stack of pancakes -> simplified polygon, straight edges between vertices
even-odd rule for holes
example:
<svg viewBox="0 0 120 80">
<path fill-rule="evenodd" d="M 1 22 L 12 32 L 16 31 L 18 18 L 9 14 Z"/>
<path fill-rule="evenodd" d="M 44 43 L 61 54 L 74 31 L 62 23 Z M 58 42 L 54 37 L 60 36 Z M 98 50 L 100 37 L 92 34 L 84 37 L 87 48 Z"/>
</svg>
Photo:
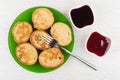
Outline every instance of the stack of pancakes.
<svg viewBox="0 0 120 80">
<path fill-rule="evenodd" d="M 32 65 L 36 63 L 37 61 L 38 60 L 40 64 L 41 65 L 46 68 L 52 68 L 57 67 L 64 63 L 64 55 L 62 53 L 59 48 L 55 48 L 55 47 L 52 48 L 42 40 L 42 36 L 44 35 L 48 35 L 51 36 L 59 42 L 57 43 L 61 46 L 65 46 L 69 44 L 72 40 L 71 31 L 69 27 L 69 26 L 62 22 L 58 22 L 54 23 L 54 18 L 53 14 L 49 9 L 45 8 L 38 8 L 40 9 L 36 9 L 33 13 L 32 16 L 33 28 L 32 25 L 31 24 L 25 21 L 19 22 L 17 22 L 14 26 L 12 30 L 12 35 L 13 33 L 14 41 L 19 45 L 16 48 L 16 56 L 20 62 L 26 65 Z M 50 28 L 50 34 L 45 31 L 49 28 Z M 41 53 L 38 53 L 37 50 L 42 50 Z M 33 30 L 34 27 L 36 29 L 38 30 Z"/>
</svg>

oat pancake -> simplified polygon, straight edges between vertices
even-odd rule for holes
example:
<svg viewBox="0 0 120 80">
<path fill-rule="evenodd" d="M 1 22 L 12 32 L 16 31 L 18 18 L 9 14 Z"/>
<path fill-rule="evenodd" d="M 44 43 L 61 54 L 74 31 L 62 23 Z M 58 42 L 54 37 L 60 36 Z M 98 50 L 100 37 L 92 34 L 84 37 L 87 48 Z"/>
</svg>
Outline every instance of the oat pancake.
<svg viewBox="0 0 120 80">
<path fill-rule="evenodd" d="M 64 59 L 64 57 L 59 48 L 50 48 L 46 50 L 44 50 L 44 51 L 40 53 L 39 58 L 39 62 L 43 67 L 48 68 L 52 68 L 60 66 L 62 63 L 63 65 Z"/>
<path fill-rule="evenodd" d="M 59 45 L 64 46 L 68 45 L 71 41 L 72 39 L 71 31 L 69 27 L 69 26 L 64 23 L 60 22 L 58 22 L 54 24 L 51 28 L 50 32 L 53 38 L 57 40 Z"/>
<path fill-rule="evenodd" d="M 35 46 L 35 48 L 42 50 L 44 50 L 50 48 L 50 46 L 44 42 L 42 36 L 45 35 L 49 35 L 50 36 L 47 32 L 38 30 L 35 31 L 31 34 L 30 39 L 31 44 Z"/>
<path fill-rule="evenodd" d="M 14 26 L 12 30 L 12 32 L 15 42 L 19 44 L 25 42 L 27 42 L 29 40 L 30 34 L 31 34 L 33 30 L 31 24 L 30 24 L 27 22 L 17 22 Z"/>
<path fill-rule="evenodd" d="M 38 54 L 36 49 L 33 47 L 35 46 L 33 46 L 29 43 L 23 43 L 19 45 L 16 47 L 16 55 L 19 61 L 22 63 L 26 65 L 31 65 L 35 64 L 38 58 Z"/>
<path fill-rule="evenodd" d="M 39 30 L 45 30 L 52 26 L 52 25 L 54 22 L 54 18 L 52 13 L 49 9 L 45 8 L 40 8 L 38 9 L 37 9 L 33 12 L 32 17 L 32 21 L 34 25 L 34 29 L 35 28 Z"/>
</svg>

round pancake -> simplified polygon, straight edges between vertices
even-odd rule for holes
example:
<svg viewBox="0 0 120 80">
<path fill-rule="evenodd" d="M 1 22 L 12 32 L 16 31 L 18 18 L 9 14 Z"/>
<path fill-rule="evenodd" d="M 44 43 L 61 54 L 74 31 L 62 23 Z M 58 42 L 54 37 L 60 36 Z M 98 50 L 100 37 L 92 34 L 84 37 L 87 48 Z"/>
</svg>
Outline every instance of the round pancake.
<svg viewBox="0 0 120 80">
<path fill-rule="evenodd" d="M 35 48 L 42 50 L 44 50 L 50 48 L 50 46 L 43 41 L 43 37 L 41 36 L 45 35 L 49 36 L 47 35 L 51 36 L 47 33 L 48 32 L 37 30 L 33 32 L 30 37 L 30 41 L 33 46 L 35 46 Z"/>
<path fill-rule="evenodd" d="M 64 56 L 61 52 L 59 48 L 50 48 L 46 50 L 44 50 L 44 51 L 40 53 L 39 58 L 39 62 L 43 67 L 48 68 L 54 68 L 60 66 L 62 63 L 63 65 L 64 60 Z"/>
<path fill-rule="evenodd" d="M 59 45 L 61 46 L 65 46 L 69 44 L 71 42 L 72 38 L 71 31 L 69 27 L 69 26 L 64 23 L 60 22 L 58 22 L 54 24 L 51 28 L 50 32 L 53 38 L 57 40 Z"/>
<path fill-rule="evenodd" d="M 39 30 L 45 30 L 52 26 L 52 25 L 54 22 L 54 18 L 52 13 L 49 9 L 45 8 L 40 8 L 38 9 L 37 9 L 33 12 L 32 17 L 32 21 L 34 25 L 34 29 L 35 28 Z"/>
<path fill-rule="evenodd" d="M 35 46 L 33 46 L 29 43 L 23 43 L 19 45 L 16 47 L 16 55 L 19 61 L 22 63 L 26 65 L 31 65 L 35 64 L 38 58 L 38 54 L 36 49 L 33 47 Z"/>
<path fill-rule="evenodd" d="M 14 26 L 12 30 L 12 32 L 15 42 L 19 44 L 25 42 L 27 42 L 29 40 L 30 34 L 31 34 L 33 30 L 31 24 L 30 24 L 27 22 L 17 22 Z"/>
</svg>

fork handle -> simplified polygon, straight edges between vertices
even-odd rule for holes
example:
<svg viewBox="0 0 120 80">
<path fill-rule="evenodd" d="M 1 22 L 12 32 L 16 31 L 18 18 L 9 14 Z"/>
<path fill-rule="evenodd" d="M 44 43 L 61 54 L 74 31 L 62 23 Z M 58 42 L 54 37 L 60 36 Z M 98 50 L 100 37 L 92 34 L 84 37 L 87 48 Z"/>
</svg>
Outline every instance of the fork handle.
<svg viewBox="0 0 120 80">
<path fill-rule="evenodd" d="M 96 71 L 97 71 L 97 67 L 91 63 L 80 57 L 76 55 L 71 53 L 71 52 L 66 49 L 62 47 L 60 47 L 60 48 L 69 54 L 73 57 L 77 59 L 89 67 Z"/>
</svg>

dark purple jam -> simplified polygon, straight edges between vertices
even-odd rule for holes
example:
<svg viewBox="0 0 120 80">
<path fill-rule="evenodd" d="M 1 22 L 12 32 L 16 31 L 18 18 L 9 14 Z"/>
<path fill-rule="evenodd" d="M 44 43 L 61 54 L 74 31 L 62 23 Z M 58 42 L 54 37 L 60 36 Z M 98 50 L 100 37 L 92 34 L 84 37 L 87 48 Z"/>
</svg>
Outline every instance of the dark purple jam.
<svg viewBox="0 0 120 80">
<path fill-rule="evenodd" d="M 88 5 L 85 5 L 79 8 L 72 9 L 70 13 L 73 23 L 76 27 L 81 28 L 82 28 L 87 25 L 91 25 L 92 24 L 94 20 L 93 13 L 91 9 Z"/>
<path fill-rule="evenodd" d="M 93 32 L 90 36 L 87 42 L 87 47 L 88 51 L 89 51 L 99 56 L 103 56 L 108 50 L 110 46 L 111 42 L 112 41 L 108 38 L 102 35 L 97 32 Z"/>
</svg>

